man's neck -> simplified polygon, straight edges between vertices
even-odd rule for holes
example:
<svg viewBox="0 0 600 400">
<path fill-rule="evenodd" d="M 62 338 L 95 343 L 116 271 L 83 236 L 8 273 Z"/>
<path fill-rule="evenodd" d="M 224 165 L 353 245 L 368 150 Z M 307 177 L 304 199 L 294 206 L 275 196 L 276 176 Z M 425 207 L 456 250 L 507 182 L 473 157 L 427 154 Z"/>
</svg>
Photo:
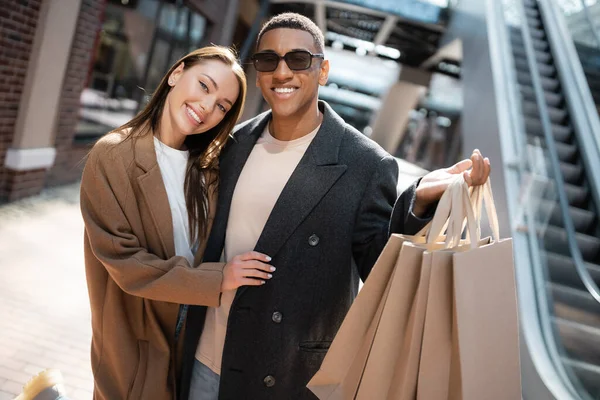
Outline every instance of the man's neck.
<svg viewBox="0 0 600 400">
<path fill-rule="evenodd" d="M 319 110 L 318 106 L 311 107 L 310 111 L 299 116 L 289 116 L 284 117 L 273 114 L 270 122 L 269 131 L 272 136 L 278 140 L 283 141 L 289 141 L 301 138 L 314 131 L 321 123 L 324 115 Z"/>
</svg>

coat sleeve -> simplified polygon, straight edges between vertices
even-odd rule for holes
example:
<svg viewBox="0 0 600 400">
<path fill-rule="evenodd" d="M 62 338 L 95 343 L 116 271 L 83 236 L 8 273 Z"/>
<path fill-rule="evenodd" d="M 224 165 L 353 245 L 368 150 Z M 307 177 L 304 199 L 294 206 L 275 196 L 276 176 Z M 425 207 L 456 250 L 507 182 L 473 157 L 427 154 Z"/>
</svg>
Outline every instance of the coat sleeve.
<svg viewBox="0 0 600 400">
<path fill-rule="evenodd" d="M 417 218 L 412 212 L 416 188 L 419 181 L 415 182 L 398 197 L 397 194 L 398 164 L 392 156 L 385 156 L 379 163 L 362 198 L 356 225 L 353 236 L 353 255 L 362 280 L 366 279 L 376 261 L 388 240 L 391 233 L 415 234 L 430 221 L 429 212 L 425 219 Z"/>
<path fill-rule="evenodd" d="M 417 217 L 412 212 L 416 196 L 416 189 L 420 181 L 420 179 L 416 181 L 399 196 L 394 206 L 390 222 L 389 229 L 390 234 L 394 233 L 412 235 L 418 233 L 432 219 L 436 209 L 437 203 L 427 209 L 423 217 Z"/>
<path fill-rule="evenodd" d="M 126 210 L 137 205 L 126 168 L 120 159 L 109 157 L 105 148 L 103 152 L 92 151 L 84 169 L 81 187 L 81 209 L 85 227 L 85 239 L 91 253 L 87 257 L 92 256 L 99 261 L 117 285 L 128 294 L 154 300 L 185 304 L 215 306 L 220 305 L 220 290 L 223 277 L 224 263 L 202 263 L 196 268 L 192 268 L 186 258 L 177 256 L 165 260 L 151 253 L 141 245 L 139 240 L 133 232 L 127 218 Z"/>
</svg>

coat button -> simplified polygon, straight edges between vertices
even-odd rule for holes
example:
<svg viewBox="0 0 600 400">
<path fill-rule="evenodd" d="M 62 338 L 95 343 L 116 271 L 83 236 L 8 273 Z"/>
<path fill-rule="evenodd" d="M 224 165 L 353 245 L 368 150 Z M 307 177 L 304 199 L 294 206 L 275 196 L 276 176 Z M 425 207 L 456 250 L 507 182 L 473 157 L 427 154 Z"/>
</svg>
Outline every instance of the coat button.
<svg viewBox="0 0 600 400">
<path fill-rule="evenodd" d="M 274 386 L 276 381 L 274 377 L 270 375 L 269 375 L 265 377 L 263 381 L 266 387 L 270 387 L 269 388 Z"/>
<path fill-rule="evenodd" d="M 309 245 L 314 247 L 318 245 L 320 239 L 319 238 L 316 234 L 314 234 L 310 236 L 308 240 Z"/>
<path fill-rule="evenodd" d="M 281 312 L 280 312 L 277 311 L 272 314 L 272 321 L 278 324 L 282 322 L 282 319 L 283 317 Z"/>
</svg>

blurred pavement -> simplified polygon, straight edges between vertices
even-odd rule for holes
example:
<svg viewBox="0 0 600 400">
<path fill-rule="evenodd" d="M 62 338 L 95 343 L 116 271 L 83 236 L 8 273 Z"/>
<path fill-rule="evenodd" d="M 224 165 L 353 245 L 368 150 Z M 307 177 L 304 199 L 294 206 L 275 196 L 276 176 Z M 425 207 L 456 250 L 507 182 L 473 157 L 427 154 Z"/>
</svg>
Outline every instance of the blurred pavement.
<svg viewBox="0 0 600 400">
<path fill-rule="evenodd" d="M 13 400 L 28 380 L 44 368 L 59 368 L 64 375 L 69 397 L 74 400 L 87 400 L 92 398 L 93 381 L 90 364 L 90 344 L 91 332 L 89 307 L 83 259 L 83 224 L 79 209 L 79 185 L 75 184 L 46 190 L 41 195 L 6 205 L 0 206 L 0 400 Z"/>
</svg>

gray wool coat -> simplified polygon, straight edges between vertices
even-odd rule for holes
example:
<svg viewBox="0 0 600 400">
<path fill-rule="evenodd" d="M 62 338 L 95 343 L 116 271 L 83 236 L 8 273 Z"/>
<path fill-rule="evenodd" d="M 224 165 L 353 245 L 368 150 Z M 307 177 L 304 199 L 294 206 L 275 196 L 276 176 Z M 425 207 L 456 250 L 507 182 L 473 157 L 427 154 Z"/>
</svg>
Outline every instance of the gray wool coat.
<svg viewBox="0 0 600 400">
<path fill-rule="evenodd" d="M 219 400 L 317 399 L 305 386 L 319 368 L 325 355 L 358 291 L 359 278 L 365 280 L 386 243 L 390 232 L 415 233 L 427 222 L 410 214 L 416 183 L 398 198 L 397 191 L 398 163 L 374 142 L 343 121 L 327 103 L 320 101 L 319 106 L 324 115 L 321 127 L 278 199 L 254 250 L 270 255 L 278 273 L 263 286 L 239 288 L 230 312 L 223 356 Z M 219 261 L 223 249 L 228 216 L 235 186 L 246 160 L 271 117 L 270 112 L 266 112 L 236 127 L 235 137 L 220 156 L 220 188 L 216 214 L 204 257 L 204 262 Z M 187 400 L 196 348 L 203 328 L 206 307 L 191 306 L 188 313 L 184 341 L 183 372 L 179 396 Z"/>
</svg>

